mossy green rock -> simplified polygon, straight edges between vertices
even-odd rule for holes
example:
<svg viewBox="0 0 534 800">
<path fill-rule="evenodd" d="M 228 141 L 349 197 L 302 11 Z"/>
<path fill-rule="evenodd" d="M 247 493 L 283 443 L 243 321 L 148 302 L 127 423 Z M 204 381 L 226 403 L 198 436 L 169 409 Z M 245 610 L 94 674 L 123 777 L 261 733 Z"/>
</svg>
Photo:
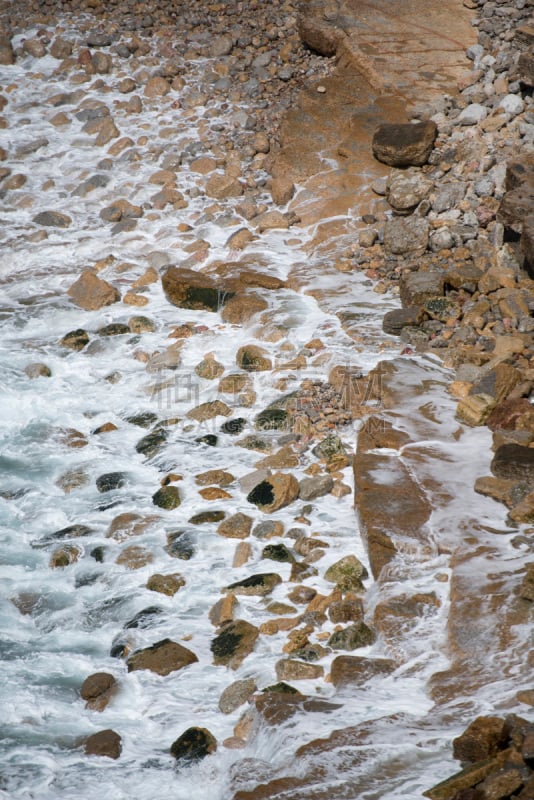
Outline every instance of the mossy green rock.
<svg viewBox="0 0 534 800">
<path fill-rule="evenodd" d="M 181 499 L 179 489 L 174 486 L 164 486 L 155 493 L 152 498 L 154 505 L 155 505 L 166 510 L 172 510 L 178 508 L 181 503 Z"/>
<path fill-rule="evenodd" d="M 329 647 L 335 650 L 344 650 L 351 651 L 361 647 L 365 647 L 373 644 L 376 640 L 376 634 L 362 620 L 332 634 L 328 642 Z"/>
<path fill-rule="evenodd" d="M 262 552 L 262 558 L 282 562 L 294 562 L 294 557 L 290 551 L 285 545 L 280 543 L 281 544 L 270 544 L 265 547 Z"/>
<path fill-rule="evenodd" d="M 336 584 L 341 591 L 366 591 L 361 581 L 369 576 L 365 567 L 355 555 L 348 555 L 330 566 L 325 573 L 325 579 Z"/>
<path fill-rule="evenodd" d="M 235 293 L 222 290 L 211 276 L 184 268 L 170 267 L 162 277 L 162 286 L 167 299 L 173 304 L 182 308 L 217 312 Z"/>
<path fill-rule="evenodd" d="M 255 428 L 262 431 L 269 430 L 282 430 L 288 427 L 289 414 L 286 410 L 277 408 L 268 408 L 258 414 L 255 420 Z"/>
</svg>

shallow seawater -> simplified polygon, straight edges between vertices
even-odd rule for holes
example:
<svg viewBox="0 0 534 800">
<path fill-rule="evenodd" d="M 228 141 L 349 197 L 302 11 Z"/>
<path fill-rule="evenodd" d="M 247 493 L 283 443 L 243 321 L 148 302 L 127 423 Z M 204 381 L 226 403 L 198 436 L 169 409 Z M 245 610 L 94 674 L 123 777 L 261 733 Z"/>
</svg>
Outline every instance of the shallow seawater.
<svg viewBox="0 0 534 800">
<path fill-rule="evenodd" d="M 198 138 L 205 107 L 188 116 L 168 105 L 147 102 L 142 116 L 113 113 L 122 135 L 148 140 L 137 148 L 140 158 L 114 157 L 111 169 L 101 165 L 106 150 L 94 146 L 75 116 L 80 100 L 62 107 L 74 120 L 65 131 L 50 126 L 46 97 L 75 88 L 53 72 L 58 63 L 46 56 L 35 66 L 29 58 L 0 71 L 0 82 L 14 86 L 9 95 L 9 128 L 0 131 L 0 144 L 10 151 L 45 134 L 48 144 L 29 156 L 9 159 L 9 167 L 28 176 L 26 185 L 8 196 L 2 213 L 0 275 L 0 370 L 2 375 L 0 429 L 0 598 L 1 796 L 7 799 L 151 800 L 156 797 L 227 799 L 238 789 L 305 768 L 292 757 L 298 746 L 342 728 L 378 719 L 373 752 L 362 766 L 358 758 L 325 758 L 324 785 L 344 786 L 345 797 L 420 798 L 422 790 L 451 772 L 450 730 L 431 729 L 423 745 L 416 726 L 434 706 L 427 690 L 428 677 L 448 664 L 442 645 L 445 637 L 448 583 L 435 583 L 434 574 L 447 572 L 447 558 L 436 549 L 431 557 L 398 566 L 402 590 L 435 591 L 443 602 L 439 614 L 421 619 L 407 642 L 404 664 L 393 674 L 355 691 L 336 691 L 328 681 L 299 681 L 300 692 L 340 704 L 332 710 L 298 714 L 281 728 L 262 728 L 242 751 L 223 747 L 245 707 L 225 716 L 217 709 L 222 690 L 237 678 L 254 678 L 259 688 L 272 685 L 286 635 L 260 636 L 254 651 L 236 671 L 213 666 L 210 644 L 215 634 L 207 616 L 224 587 L 255 572 L 277 571 L 284 580 L 268 599 L 286 602 L 290 566 L 262 559 L 263 540 L 251 539 L 252 557 L 243 567 L 232 567 L 236 542 L 217 535 L 215 523 L 192 525 L 191 516 L 206 509 L 248 513 L 256 523 L 265 520 L 234 482 L 230 499 L 206 501 L 199 494 L 194 476 L 208 469 L 227 469 L 238 479 L 252 471 L 263 453 L 237 446 L 238 437 L 220 431 L 223 417 L 197 424 L 185 415 L 198 404 L 221 398 L 247 425 L 242 435 L 253 432 L 254 415 L 307 378 L 325 381 L 333 365 L 355 366 L 365 374 L 381 359 L 398 356 L 398 344 L 381 333 L 381 315 L 396 304 L 395 297 L 376 294 L 357 273 L 341 274 L 314 260 L 305 247 L 314 231 L 297 228 L 300 245 L 290 231 L 266 233 L 246 251 L 268 265 L 267 273 L 285 279 L 296 265 L 306 264 L 310 289 L 322 291 L 322 299 L 287 289 L 265 293 L 270 309 L 245 327 L 224 324 L 218 314 L 178 309 L 165 300 L 159 280 L 145 288 L 148 304 L 139 308 L 121 303 L 88 312 L 74 306 L 65 293 L 84 268 L 113 255 L 99 274 L 124 293 L 149 265 L 157 268 L 189 258 L 192 239 L 202 239 L 210 245 L 207 263 L 234 259 L 225 244 L 232 230 L 196 185 L 200 177 L 182 165 L 176 184 L 188 199 L 188 208 L 143 215 L 134 231 L 112 235 L 98 212 L 119 196 L 142 206 L 156 190 L 148 181 L 169 151 L 179 153 Z M 501 529 L 503 511 L 468 488 L 489 463 L 488 432 L 472 430 L 455 439 L 454 405 L 443 390 L 448 376 L 435 359 L 418 357 L 429 373 L 428 402 L 436 405 L 437 450 L 444 455 L 435 477 L 455 493 L 455 501 L 435 514 L 435 525 L 459 525 L 468 503 L 477 503 L 476 518 Z M 314 337 L 323 340 L 327 359 L 308 358 L 306 368 L 251 374 L 256 400 L 252 407 L 217 391 L 218 382 L 199 378 L 193 368 L 210 352 L 229 374 L 236 371 L 236 350 L 245 342 L 264 346 L 277 367 L 292 359 Z M 316 575 L 303 582 L 326 595 L 333 587 L 321 577 L 330 564 L 350 553 L 367 562 L 350 495 L 337 499 L 329 494 L 305 509 L 309 528 L 329 544 Z M 114 643 L 124 636 L 134 650 L 168 637 L 194 650 L 199 662 L 164 678 L 145 671 L 128 673 L 123 660 L 109 656 Z M 194 767 L 176 771 L 168 747 L 192 725 L 209 728 L 220 744 L 216 753 Z M 78 693 L 84 678 L 97 671 L 109 671 L 119 679 L 120 691 L 102 714 L 86 709 Z M 200 331 L 184 341 L 176 368 L 148 370 L 143 355 L 164 351 L 174 326 L 190 323 Z M 121 733 L 123 753 L 117 761 L 87 757 L 79 744 L 85 736 L 108 727 Z M 128 421 L 129 417 L 149 412 L 159 421 L 172 419 L 163 449 L 148 460 L 135 448 L 150 430 Z M 142 533 L 122 542 L 106 535 L 115 516 L 129 512 L 160 517 Z M 178 473 L 182 505 L 171 512 L 157 510 L 151 500 L 166 473 Z M 33 241 L 35 214 L 48 208 L 68 213 L 74 221 L 68 229 L 48 229 L 48 239 Z M 96 332 L 109 322 L 125 322 L 138 313 L 155 321 L 155 331 L 106 337 Z M 181 573 L 186 585 L 172 598 L 145 588 L 150 574 Z M 271 618 L 263 598 L 240 597 L 238 617 L 259 625 Z M 194 551 L 189 561 L 169 556 L 166 535 L 184 529 Z M 50 569 L 51 554 L 62 543 L 78 547 L 78 561 L 62 569 Z M 130 544 L 145 549 L 152 561 L 131 570 L 116 560 Z M 80 327 L 89 331 L 90 344 L 78 353 L 60 346 L 62 336 Z M 72 192 L 87 176 L 107 169 L 108 182 L 85 197 Z M 299 525 L 302 501 L 272 515 L 288 529 Z M 124 628 L 136 614 L 151 605 L 159 608 L 148 627 Z M 102 95 L 85 83 L 82 90 L 111 106 L 120 97 L 110 78 L 111 91 Z M 97 477 L 122 472 L 121 486 L 99 493 Z M 365 346 L 344 331 L 338 315 L 352 314 Z M 32 362 L 45 362 L 52 376 L 29 379 L 23 369 Z M 338 430 L 348 451 L 353 452 L 359 421 Z M 307 447 L 293 472 L 299 479 L 315 459 Z M 68 494 L 58 482 L 69 471 L 84 477 Z M 491 687 L 472 705 L 486 710 L 494 700 Z M 384 768 L 394 752 L 399 758 L 399 779 Z M 208 124 L 232 124 L 211 106 Z M 59 533 L 73 525 L 87 526 L 82 537 Z M 390 718 L 400 720 L 407 740 L 400 742 Z M 357 653 L 384 656 L 380 642 Z M 218 436 L 215 448 L 197 440 L 208 434 Z M 160 134 L 167 124 L 176 130 L 171 142 Z M 503 536 L 495 546 L 515 557 Z M 114 423 L 116 430 L 94 434 L 104 423 Z M 320 660 L 327 674 L 334 653 Z M 344 469 L 343 482 L 352 486 L 351 469 Z M 181 221 L 191 226 L 189 234 L 177 230 Z M 367 580 L 370 604 L 376 590 Z M 189 89 L 196 84 L 194 64 Z M 285 377 L 284 391 L 274 384 Z"/>
</svg>

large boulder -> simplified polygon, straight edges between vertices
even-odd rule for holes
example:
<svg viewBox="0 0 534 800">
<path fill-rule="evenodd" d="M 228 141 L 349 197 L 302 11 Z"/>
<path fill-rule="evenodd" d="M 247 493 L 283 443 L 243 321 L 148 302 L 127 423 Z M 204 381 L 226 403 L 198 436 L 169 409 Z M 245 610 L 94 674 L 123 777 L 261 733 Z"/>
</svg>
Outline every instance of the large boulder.
<svg viewBox="0 0 534 800">
<path fill-rule="evenodd" d="M 233 296 L 232 292 L 224 291 L 214 280 L 211 276 L 185 268 L 170 266 L 162 277 L 162 286 L 167 299 L 173 304 L 182 308 L 217 312 Z"/>
<path fill-rule="evenodd" d="M 377 160 L 390 166 L 398 167 L 421 166 L 427 162 L 432 151 L 437 134 L 437 126 L 433 121 L 429 120 L 417 123 L 395 124 L 387 123 L 380 126 L 376 131 L 373 137 L 372 146 L 373 154 Z"/>
<path fill-rule="evenodd" d="M 170 639 L 166 638 L 149 647 L 136 651 L 128 658 L 127 665 L 129 672 L 139 670 L 149 670 L 163 676 L 187 666 L 198 661 L 197 656 L 191 651 Z"/>
<path fill-rule="evenodd" d="M 504 749 L 507 742 L 507 727 L 504 719 L 494 716 L 482 716 L 475 719 L 461 735 L 453 740 L 453 753 L 455 758 L 464 763 L 474 763 L 495 756 L 500 749 Z"/>
<path fill-rule="evenodd" d="M 211 643 L 210 648 L 214 658 L 214 664 L 228 666 L 233 669 L 237 669 L 254 648 L 255 643 L 259 635 L 259 630 L 252 624 L 240 619 L 226 623 Z"/>
<path fill-rule="evenodd" d="M 103 307 L 114 303 L 120 301 L 120 294 L 116 288 L 104 280 L 99 278 L 90 270 L 86 270 L 82 274 L 68 290 L 69 295 L 75 304 L 86 310 L 97 310 Z"/>
</svg>

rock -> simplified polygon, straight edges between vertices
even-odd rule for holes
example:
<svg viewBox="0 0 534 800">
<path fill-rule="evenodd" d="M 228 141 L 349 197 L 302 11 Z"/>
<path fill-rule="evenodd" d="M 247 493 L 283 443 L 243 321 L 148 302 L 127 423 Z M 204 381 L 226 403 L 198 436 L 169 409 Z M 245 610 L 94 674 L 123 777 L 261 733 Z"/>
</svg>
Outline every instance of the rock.
<svg viewBox="0 0 534 800">
<path fill-rule="evenodd" d="M 482 716 L 475 719 L 461 735 L 453 740 L 453 753 L 455 758 L 464 763 L 475 763 L 495 756 L 499 750 L 505 749 L 507 742 L 507 727 L 504 719 L 494 716 Z"/>
<path fill-rule="evenodd" d="M 101 494 L 121 488 L 126 484 L 126 475 L 122 472 L 112 472 L 110 473 L 106 473 L 100 476 L 96 480 L 96 485 L 97 489 Z"/>
<path fill-rule="evenodd" d="M 497 221 L 501 223 L 507 228 L 512 230 L 517 233 L 521 234 L 525 220 L 532 214 L 532 210 L 534 206 L 534 181 L 525 181 L 515 188 L 505 193 L 498 208 L 496 216 Z"/>
<path fill-rule="evenodd" d="M 100 216 L 102 220 L 109 222 L 118 222 L 122 220 L 134 220 L 142 217 L 144 213 L 143 209 L 139 206 L 134 205 L 125 199 L 120 199 L 100 211 Z"/>
<path fill-rule="evenodd" d="M 523 219 L 521 238 L 520 241 L 521 248 L 525 258 L 525 268 L 530 278 L 534 277 L 534 214 L 530 214 Z"/>
<path fill-rule="evenodd" d="M 208 510 L 194 515 L 189 519 L 189 523 L 196 525 L 214 523 L 219 522 L 225 518 L 225 512 L 218 510 Z"/>
<path fill-rule="evenodd" d="M 421 166 L 427 162 L 434 145 L 437 134 L 437 127 L 435 123 L 429 120 L 428 121 L 411 124 L 384 124 L 379 127 L 373 136 L 372 145 L 373 154 L 376 159 L 393 167 Z"/>
<path fill-rule="evenodd" d="M 330 619 L 334 624 L 361 621 L 364 614 L 363 603 L 360 597 L 354 596 L 335 601 L 330 604 L 328 608 L 328 615 Z"/>
<path fill-rule="evenodd" d="M 207 729 L 198 727 L 191 727 L 175 740 L 171 746 L 170 752 L 177 762 L 185 766 L 200 761 L 210 754 L 216 751 L 217 747 L 216 739 L 213 736 Z"/>
<path fill-rule="evenodd" d="M 213 354 L 207 354 L 201 362 L 195 366 L 195 373 L 205 380 L 213 380 L 221 377 L 224 372 L 224 366 L 219 362 L 217 362 Z M 224 310 L 226 310 L 226 306 Z"/>
<path fill-rule="evenodd" d="M 399 336 L 403 329 L 407 327 L 418 327 L 422 324 L 424 317 L 423 311 L 420 306 L 410 306 L 406 308 L 394 309 L 386 313 L 383 318 L 382 325 L 384 332 L 391 335 Z"/>
<path fill-rule="evenodd" d="M 36 362 L 27 365 L 24 369 L 25 374 L 31 379 L 36 379 L 40 377 L 51 377 L 52 373 L 50 369 L 46 364 L 40 362 Z"/>
<path fill-rule="evenodd" d="M 397 211 L 401 213 L 406 213 L 412 210 L 424 199 L 429 195 L 433 187 L 433 181 L 423 175 L 420 170 L 414 169 L 410 169 L 405 172 L 395 173 L 389 178 L 387 186 L 387 199 L 390 205 Z"/>
<path fill-rule="evenodd" d="M 246 702 L 257 689 L 256 682 L 251 678 L 236 681 L 226 688 L 221 695 L 218 706 L 220 711 L 225 714 L 230 714 Z"/>
<path fill-rule="evenodd" d="M 495 406 L 496 400 L 489 395 L 485 394 L 473 394 L 459 401 L 456 411 L 456 418 L 470 426 L 479 426 L 484 425 Z"/>
<path fill-rule="evenodd" d="M 217 528 L 217 533 L 222 536 L 229 538 L 245 539 L 249 536 L 253 522 L 252 518 L 245 514 L 239 512 L 224 520 Z"/>
<path fill-rule="evenodd" d="M 154 332 L 156 329 L 156 324 L 152 320 L 147 317 L 140 315 L 135 315 L 128 320 L 128 325 L 131 332 L 136 334 L 148 332 Z"/>
<path fill-rule="evenodd" d="M 166 95 L 171 91 L 171 87 L 169 83 L 165 78 L 158 76 L 154 76 L 147 81 L 144 90 L 144 97 L 151 98 L 162 97 Z"/>
<path fill-rule="evenodd" d="M 86 270 L 82 274 L 69 289 L 68 292 L 74 303 L 85 310 L 96 310 L 119 301 L 120 295 L 117 289 L 107 282 L 97 277 L 93 272 Z"/>
<path fill-rule="evenodd" d="M 222 487 L 228 486 L 235 481 L 235 477 L 230 473 L 224 470 L 218 469 L 213 469 L 197 475 L 195 479 L 196 484 L 202 486 L 207 486 L 215 484 Z"/>
<path fill-rule="evenodd" d="M 386 221 L 384 228 L 384 248 L 387 254 L 394 255 L 411 255 L 415 256 L 423 254 L 427 248 L 429 239 L 429 224 L 425 218 L 413 216 L 406 218 L 393 218 Z"/>
<path fill-rule="evenodd" d="M 266 371 L 272 369 L 272 363 L 266 351 L 261 347 L 254 345 L 245 345 L 238 349 L 236 357 L 236 362 L 239 367 L 249 372 Z"/>
<path fill-rule="evenodd" d="M 276 473 L 256 485 L 247 496 L 247 501 L 255 505 L 265 513 L 272 513 L 288 505 L 298 498 L 299 490 L 299 484 L 296 478 L 292 474 Z"/>
<path fill-rule="evenodd" d="M 221 598 L 209 611 L 209 618 L 212 625 L 219 627 L 225 624 L 225 623 L 233 621 L 234 616 L 234 612 L 237 606 L 237 599 L 233 594 L 229 593 Z"/>
<path fill-rule="evenodd" d="M 338 456 L 345 456 L 345 448 L 341 439 L 335 434 L 331 434 L 313 447 L 312 452 L 317 458 L 322 459 L 328 462 L 337 457 Z"/>
<path fill-rule="evenodd" d="M 280 229 L 287 230 L 290 226 L 290 216 L 277 210 L 269 210 L 271 211 L 266 211 L 253 218 L 252 223 L 258 230 L 261 233 L 269 230 Z"/>
<path fill-rule="evenodd" d="M 191 651 L 170 639 L 166 638 L 149 647 L 136 651 L 128 658 L 127 663 L 128 671 L 145 670 L 149 670 L 163 676 L 167 675 L 198 661 L 197 656 Z"/>
<path fill-rule="evenodd" d="M 68 470 L 57 479 L 56 484 L 59 487 L 67 494 L 74 490 L 81 488 L 89 484 L 90 478 L 83 468 L 75 468 L 71 470 Z"/>
<path fill-rule="evenodd" d="M 350 651 L 373 644 L 376 640 L 376 635 L 362 620 L 341 630 L 333 632 L 328 641 L 328 646 L 335 650 L 346 650 Z"/>
<path fill-rule="evenodd" d="M 316 477 L 302 479 L 299 483 L 299 499 L 307 502 L 329 494 L 333 487 L 334 482 L 330 475 L 325 475 Z"/>
<path fill-rule="evenodd" d="M 181 496 L 178 488 L 174 486 L 162 486 L 152 497 L 153 504 L 166 510 L 173 510 L 177 508 L 181 505 Z"/>
<path fill-rule="evenodd" d="M 83 349 L 89 342 L 89 334 L 83 329 L 77 329 L 66 334 L 60 341 L 61 346 L 78 351 Z"/>
<path fill-rule="evenodd" d="M 338 48 L 345 35 L 341 29 L 330 23 L 321 16 L 316 16 L 307 10 L 303 10 L 298 16 L 297 27 L 300 38 L 309 48 L 323 56 L 330 57 L 335 55 Z"/>
<path fill-rule="evenodd" d="M 50 46 L 49 51 L 51 56 L 56 59 L 61 60 L 68 58 L 72 54 L 73 48 L 73 44 L 69 41 L 58 36 L 54 40 Z"/>
<path fill-rule="evenodd" d="M 35 58 L 43 58 L 46 54 L 46 49 L 43 42 L 37 38 L 31 38 L 33 39 L 28 39 L 23 42 L 23 50 L 30 55 Z"/>
<path fill-rule="evenodd" d="M 471 103 L 461 111 L 458 117 L 458 121 L 460 124 L 465 126 L 476 125 L 483 121 L 487 116 L 488 112 L 486 107 L 479 103 Z"/>
<path fill-rule="evenodd" d="M 86 678 L 81 687 L 80 692 L 81 697 L 86 701 L 86 707 L 90 708 L 97 711 L 103 711 L 116 691 L 117 687 L 116 679 L 109 673 L 103 672 L 99 672 L 91 675 Z"/>
<path fill-rule="evenodd" d="M 203 422 L 218 416 L 231 416 L 232 410 L 225 403 L 219 400 L 215 400 L 201 404 L 195 408 L 188 411 L 186 416 L 199 422 Z"/>
<path fill-rule="evenodd" d="M 108 336 L 123 335 L 131 333 L 129 326 L 123 323 L 111 323 L 102 327 L 97 330 L 97 334 L 101 336 Z"/>
<path fill-rule="evenodd" d="M 317 665 L 292 659 L 281 659 L 276 664 L 276 676 L 279 681 L 306 680 L 321 678 L 324 674 L 324 669 L 321 665 Z"/>
<path fill-rule="evenodd" d="M 291 552 L 284 544 L 276 544 L 268 545 L 263 548 L 261 557 L 264 559 L 272 560 L 283 563 L 291 563 L 295 561 L 295 559 Z"/>
<path fill-rule="evenodd" d="M 527 447 L 515 444 L 504 444 L 497 448 L 493 459 L 491 463 L 491 470 L 494 475 L 500 478 L 505 478 L 531 482 L 534 482 L 534 448 Z"/>
<path fill-rule="evenodd" d="M 116 559 L 116 563 L 123 566 L 131 570 L 140 569 L 153 562 L 154 558 L 153 554 L 144 547 L 135 545 L 129 545 L 123 549 Z"/>
<path fill-rule="evenodd" d="M 114 731 L 110 729 L 106 729 L 98 732 L 90 736 L 85 740 L 84 747 L 86 755 L 95 755 L 115 759 L 119 758 L 122 750 L 121 737 Z"/>
<path fill-rule="evenodd" d="M 504 109 L 505 113 L 512 117 L 516 116 L 524 111 L 525 105 L 523 100 L 520 95 L 514 94 L 506 94 L 499 102 L 498 108 Z"/>
<path fill-rule="evenodd" d="M 268 308 L 268 303 L 256 293 L 242 293 L 234 296 L 227 302 L 222 310 L 221 315 L 222 320 L 230 324 L 241 325 L 249 321 L 252 316 Z"/>
<path fill-rule="evenodd" d="M 147 458 L 151 458 L 157 454 L 162 448 L 166 442 L 168 437 L 168 431 L 164 428 L 159 428 L 151 432 L 138 441 L 135 448 L 137 452 L 143 455 Z"/>
<path fill-rule="evenodd" d="M 255 643 L 259 635 L 259 630 L 253 625 L 243 620 L 236 620 L 228 622 L 224 625 L 218 634 L 212 641 L 210 645 L 210 649 L 213 654 L 213 664 L 220 665 L 228 666 L 233 669 L 237 669 L 254 648 Z"/>
<path fill-rule="evenodd" d="M 530 87 L 534 86 L 534 51 L 532 47 L 520 54 L 518 64 L 519 72 L 521 81 Z"/>
<path fill-rule="evenodd" d="M 396 667 L 395 662 L 389 659 L 380 658 L 374 659 L 365 657 L 353 656 L 337 656 L 332 662 L 330 674 L 333 685 L 338 688 L 348 685 L 355 686 L 360 686 L 364 684 L 373 677 L 387 675 L 394 671 Z"/>
<path fill-rule="evenodd" d="M 233 293 L 222 290 L 209 275 L 184 268 L 171 267 L 163 274 L 162 284 L 165 295 L 170 302 L 178 307 L 196 310 L 218 311 L 233 295 Z"/>
<path fill-rule="evenodd" d="M 247 228 L 240 228 L 229 237 L 225 246 L 232 250 L 244 250 L 248 244 L 256 238 L 254 234 Z"/>
<path fill-rule="evenodd" d="M 271 593 L 276 586 L 281 583 L 281 577 L 275 573 L 259 573 L 229 585 L 226 590 L 238 595 L 249 595 L 264 596 Z"/>
<path fill-rule="evenodd" d="M 242 185 L 238 179 L 232 175 L 215 173 L 209 178 L 206 184 L 206 193 L 209 197 L 220 200 L 237 197 L 242 195 L 244 190 Z"/>
<path fill-rule="evenodd" d="M 160 519 L 158 515 L 153 515 L 141 514 L 133 512 L 123 512 L 114 518 L 110 524 L 106 534 L 107 538 L 112 538 L 116 541 L 121 542 L 125 541 L 132 537 L 141 535 L 147 531 L 150 527 L 158 523 Z"/>
<path fill-rule="evenodd" d="M 214 38 L 209 47 L 209 53 L 210 57 L 217 58 L 229 55 L 232 52 L 234 44 L 232 37 L 226 34 L 222 34 Z"/>
<path fill-rule="evenodd" d="M 4 33 L 0 33 L 0 65 L 5 66 L 9 66 L 15 64 L 15 54 L 12 46 L 11 41 Z"/>
<path fill-rule="evenodd" d="M 147 589 L 170 596 L 174 596 L 186 583 L 184 578 L 180 575 L 176 573 L 165 575 L 156 573 L 149 577 L 146 585 Z"/>
<path fill-rule="evenodd" d="M 54 211 L 43 211 L 33 217 L 33 222 L 39 225 L 47 227 L 51 227 L 68 228 L 72 222 L 72 218 L 65 214 Z"/>
<path fill-rule="evenodd" d="M 289 415 L 285 409 L 270 407 L 257 414 L 254 424 L 255 428 L 260 431 L 277 430 L 281 430 L 288 429 Z"/>
<path fill-rule="evenodd" d="M 74 545 L 65 544 L 58 548 L 52 553 L 49 564 L 51 568 L 63 568 L 77 562 L 81 552 L 80 548 Z"/>
<path fill-rule="evenodd" d="M 330 566 L 325 573 L 325 580 L 335 583 L 338 589 L 344 592 L 353 591 L 359 592 L 366 591 L 361 581 L 369 576 L 365 567 L 357 557 L 353 555 L 349 555 L 344 557 Z"/>
<path fill-rule="evenodd" d="M 526 571 L 521 582 L 519 589 L 519 596 L 524 599 L 530 602 L 534 602 L 534 564 L 532 562 L 526 565 Z M 530 761 L 534 760 L 534 754 L 532 751 L 532 746 L 534 743 L 532 733 L 529 734 L 530 742 L 530 754 L 529 759 Z"/>
<path fill-rule="evenodd" d="M 295 193 L 295 185 L 289 177 L 284 176 L 282 177 L 272 178 L 270 189 L 272 198 L 274 203 L 278 205 L 286 205 L 291 200 Z"/>
<path fill-rule="evenodd" d="M 183 560 L 190 560 L 195 553 L 194 538 L 190 533 L 185 530 L 178 530 L 178 531 L 167 533 L 167 544 L 164 549 L 171 557 Z"/>
</svg>

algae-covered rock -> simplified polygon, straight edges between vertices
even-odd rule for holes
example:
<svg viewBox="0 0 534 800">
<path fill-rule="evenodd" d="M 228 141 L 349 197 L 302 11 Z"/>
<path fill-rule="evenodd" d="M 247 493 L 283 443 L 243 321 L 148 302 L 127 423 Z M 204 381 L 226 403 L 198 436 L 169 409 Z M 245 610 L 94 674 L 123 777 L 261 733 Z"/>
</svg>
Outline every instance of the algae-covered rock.
<svg viewBox="0 0 534 800">
<path fill-rule="evenodd" d="M 207 729 L 198 727 L 191 727 L 178 737 L 171 746 L 170 751 L 171 755 L 180 763 L 184 765 L 200 761 L 208 755 L 216 751 L 217 747 L 217 742 L 213 735 Z"/>
<path fill-rule="evenodd" d="M 376 640 L 376 635 L 363 621 L 359 621 L 340 630 L 333 633 L 328 642 L 329 647 L 335 650 L 345 650 L 350 651 L 373 644 Z"/>
<path fill-rule="evenodd" d="M 269 594 L 281 581 L 281 577 L 275 573 L 260 573 L 248 577 L 244 579 L 231 584 L 226 588 L 235 594 L 248 595 L 256 595 L 263 596 Z"/>
<path fill-rule="evenodd" d="M 336 583 L 337 587 L 342 591 L 366 591 L 361 581 L 369 576 L 366 568 L 356 556 L 352 555 L 348 555 L 330 566 L 326 571 L 324 576 L 326 580 Z"/>
<path fill-rule="evenodd" d="M 212 641 L 210 647 L 214 660 L 214 665 L 223 665 L 228 666 L 234 669 L 238 668 L 243 661 L 253 649 L 259 634 L 258 628 L 244 620 L 236 620 L 227 623 Z"/>
<path fill-rule="evenodd" d="M 155 505 L 166 510 L 173 510 L 180 506 L 181 500 L 179 489 L 174 486 L 163 486 L 153 495 L 152 500 Z"/>
</svg>

